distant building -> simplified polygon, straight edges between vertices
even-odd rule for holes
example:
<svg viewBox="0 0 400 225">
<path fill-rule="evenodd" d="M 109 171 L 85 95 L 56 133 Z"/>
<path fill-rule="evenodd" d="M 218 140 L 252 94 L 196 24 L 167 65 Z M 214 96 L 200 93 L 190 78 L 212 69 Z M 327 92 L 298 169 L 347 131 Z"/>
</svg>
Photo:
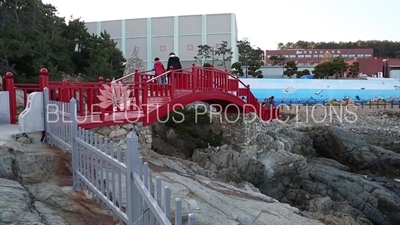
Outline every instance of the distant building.
<svg viewBox="0 0 400 225">
<path fill-rule="evenodd" d="M 268 58 L 274 55 L 281 55 L 287 58 L 286 62 L 287 61 L 296 61 L 298 65 L 304 65 L 311 61 L 315 64 L 318 64 L 322 59 L 325 53 L 329 53 L 333 58 L 337 57 L 341 57 L 345 59 L 345 60 L 354 59 L 373 58 L 373 49 L 291 49 L 289 50 L 265 50 L 265 56 L 266 54 L 265 61 L 266 65 L 272 65 L 273 61 Z"/>
<path fill-rule="evenodd" d="M 195 61 L 193 57 L 197 55 L 198 45 L 209 45 L 213 47 L 217 47 L 221 44 L 223 40 L 228 42 L 228 47 L 232 46 L 233 56 L 231 63 L 238 61 L 238 51 L 236 45 L 238 38 L 237 33 L 236 15 L 232 14 L 220 14 L 198 15 L 177 16 L 153 18 L 127 19 L 109 21 L 89 22 L 85 24 L 89 33 L 91 33 L 99 35 L 102 31 L 106 30 L 117 43 L 117 47 L 122 51 L 125 57 L 129 57 L 133 53 L 135 46 L 138 54 L 144 61 L 148 69 L 150 69 L 154 58 L 159 57 L 164 64 L 167 60 L 170 52 L 174 52 L 181 59 L 182 67 L 188 67 Z"/>
<path fill-rule="evenodd" d="M 359 62 L 359 68 L 360 66 L 359 72 L 364 75 L 366 75 L 370 77 L 385 78 L 400 78 L 400 59 L 398 58 L 391 58 L 387 59 L 379 58 L 357 58 L 359 59 L 350 60 L 346 61 L 351 65 L 355 62 Z"/>
<path fill-rule="evenodd" d="M 384 77 L 393 78 L 399 78 L 400 80 L 400 58 L 391 58 L 387 59 L 384 59 L 382 60 L 383 64 L 383 71 Z"/>
</svg>

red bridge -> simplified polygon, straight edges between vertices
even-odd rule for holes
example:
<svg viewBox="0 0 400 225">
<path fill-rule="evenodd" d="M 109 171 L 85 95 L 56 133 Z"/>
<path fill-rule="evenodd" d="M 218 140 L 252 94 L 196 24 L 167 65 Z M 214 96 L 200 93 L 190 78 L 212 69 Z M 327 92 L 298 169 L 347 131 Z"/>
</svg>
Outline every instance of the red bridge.
<svg viewBox="0 0 400 225">
<path fill-rule="evenodd" d="M 42 91 L 46 86 L 49 90 L 50 99 L 68 103 L 72 97 L 77 99 L 79 127 L 90 128 L 130 123 L 141 122 L 145 125 L 149 125 L 173 111 L 179 109 L 188 104 L 198 101 L 212 104 L 216 111 L 230 113 L 249 113 L 253 112 L 265 121 L 279 118 L 279 108 L 271 107 L 267 108 L 261 105 L 251 92 L 249 85 L 245 85 L 240 79 L 226 71 L 222 71 L 211 67 L 197 67 L 193 64 L 191 68 L 185 68 L 180 71 L 171 70 L 156 77 L 152 71 L 138 71 L 112 82 L 108 78 L 105 82 L 101 76 L 97 82 L 84 82 L 50 81 L 47 69 L 40 70 L 39 84 L 15 84 L 12 73 L 7 73 L 3 80 L 3 90 L 10 92 L 10 105 L 11 123 L 16 124 L 18 113 L 17 106 L 16 93 L 22 90 L 24 97 L 24 109 L 27 105 L 27 94 L 34 91 Z M 156 81 L 163 77 L 168 77 L 168 84 L 161 84 Z"/>
</svg>

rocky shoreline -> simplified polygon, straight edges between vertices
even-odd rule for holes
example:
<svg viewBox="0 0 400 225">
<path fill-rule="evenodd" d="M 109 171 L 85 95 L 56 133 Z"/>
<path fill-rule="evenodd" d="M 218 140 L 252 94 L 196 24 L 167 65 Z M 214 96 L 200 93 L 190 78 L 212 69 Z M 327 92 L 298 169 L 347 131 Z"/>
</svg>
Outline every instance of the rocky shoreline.
<svg viewBox="0 0 400 225">
<path fill-rule="evenodd" d="M 400 113 L 381 110 L 377 112 L 358 115 L 358 119 L 355 123 L 343 122 L 334 119 L 321 123 L 311 122 L 303 112 L 297 115 L 286 115 L 290 120 L 286 123 L 275 121 L 268 123 L 257 121 L 250 126 L 240 122 L 233 126 L 217 123 L 202 126 L 190 132 L 199 132 L 209 130 L 224 130 L 224 144 L 218 147 L 198 148 L 188 151 L 187 140 L 181 140 L 174 130 L 162 124 L 154 124 L 152 136 L 153 152 L 144 146 L 140 153 L 149 164 L 154 176 L 161 176 L 163 184 L 171 187 L 173 198 L 180 197 L 184 203 L 184 214 L 191 212 L 196 213 L 199 225 L 217 224 L 230 225 L 248 225 L 252 224 L 267 225 L 308 225 L 319 224 L 340 225 L 344 224 L 361 225 L 391 225 L 400 224 L 400 156 L 399 152 L 400 130 Z M 97 204 L 85 193 L 72 193 L 70 188 L 71 178 L 70 158 L 59 150 L 47 147 L 39 143 L 31 144 L 32 138 L 18 136 L 18 141 L 3 142 L 0 146 L 0 223 L 39 224 L 115 224 L 104 208 Z M 117 132 L 109 128 L 95 131 L 106 136 L 114 135 L 113 140 L 123 144 L 126 132 L 118 138 Z M 143 134 L 143 141 L 149 138 L 148 130 L 142 130 L 134 125 L 126 125 L 125 127 Z M 240 129 L 249 126 L 244 140 Z"/>
<path fill-rule="evenodd" d="M 396 178 L 400 178 L 400 155 L 398 150 L 400 138 L 400 113 L 388 110 L 379 111 L 356 115 L 358 120 L 350 122 L 333 119 L 317 123 L 313 120 L 307 120 L 305 113 L 300 113 L 295 121 L 291 115 L 288 123 L 276 122 L 255 126 L 257 130 L 244 147 L 232 142 L 216 148 L 196 149 L 190 159 L 194 164 L 188 163 L 193 173 L 199 174 L 225 182 L 249 182 L 259 189 L 261 193 L 298 208 L 305 216 L 322 222 L 326 224 L 400 224 L 400 183 Z M 165 149 L 159 153 L 168 154 L 180 152 L 177 140 L 170 135 L 163 137 L 163 133 L 172 133 L 168 128 L 158 126 L 152 127 L 159 136 L 153 140 L 158 149 Z M 318 122 L 323 119 L 323 115 L 314 115 Z M 175 157 L 180 157 L 179 154 L 172 154 Z M 241 127 L 242 123 L 236 126 Z"/>
</svg>

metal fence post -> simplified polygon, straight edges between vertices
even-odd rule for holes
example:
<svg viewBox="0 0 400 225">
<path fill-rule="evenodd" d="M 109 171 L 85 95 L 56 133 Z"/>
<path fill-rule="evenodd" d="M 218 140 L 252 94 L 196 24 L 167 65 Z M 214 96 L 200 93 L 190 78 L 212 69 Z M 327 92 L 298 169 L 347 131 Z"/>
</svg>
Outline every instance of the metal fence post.
<svg viewBox="0 0 400 225">
<path fill-rule="evenodd" d="M 77 112 L 77 103 L 76 99 L 72 98 L 70 101 L 70 107 L 71 127 L 71 134 L 70 139 L 71 137 L 72 155 L 72 159 L 73 179 L 73 190 L 80 190 L 80 181 L 79 177 L 77 173 L 79 169 L 79 159 L 78 144 L 76 140 L 78 131 Z"/>
<path fill-rule="evenodd" d="M 49 139 L 48 133 L 50 132 L 49 121 L 48 115 L 49 99 L 49 90 L 46 86 L 43 90 L 43 104 L 44 110 L 43 108 L 44 116 L 44 124 L 45 134 L 43 140 L 43 142 L 48 143 L 48 137 Z"/>
<path fill-rule="evenodd" d="M 182 225 L 182 200 L 179 198 L 176 199 L 175 208 L 175 225 Z"/>
<path fill-rule="evenodd" d="M 168 186 L 166 186 L 165 189 L 165 213 L 169 221 L 171 220 L 171 214 L 170 216 L 171 212 L 171 188 Z"/>
<path fill-rule="evenodd" d="M 194 213 L 190 213 L 189 215 L 188 213 L 188 225 L 197 225 L 197 219 L 195 214 Z"/>
<path fill-rule="evenodd" d="M 140 203 L 139 199 L 140 195 L 139 191 L 136 186 L 134 180 L 133 173 L 138 173 L 139 154 L 138 145 L 138 137 L 134 132 L 130 132 L 127 137 L 127 146 L 126 150 L 127 162 L 127 173 L 126 177 L 127 183 L 126 191 L 127 189 L 127 213 L 128 219 L 130 224 L 134 224 L 137 225 L 141 224 Z"/>
</svg>

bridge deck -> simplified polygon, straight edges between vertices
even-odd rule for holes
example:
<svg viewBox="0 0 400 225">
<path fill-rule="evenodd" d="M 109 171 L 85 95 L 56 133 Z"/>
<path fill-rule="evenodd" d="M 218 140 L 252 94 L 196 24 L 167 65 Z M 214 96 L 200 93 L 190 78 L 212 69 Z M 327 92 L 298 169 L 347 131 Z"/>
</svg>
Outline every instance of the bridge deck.
<svg viewBox="0 0 400 225">
<path fill-rule="evenodd" d="M 88 115 L 78 116 L 78 120 L 79 126 L 86 129 L 91 128 L 102 126 L 110 126 L 119 124 L 123 124 L 141 122 L 145 119 L 143 110 L 125 110 L 118 112 L 115 107 L 113 113 L 106 113 L 103 120 L 100 119 L 100 114 L 96 114 Z M 148 110 L 147 114 L 153 111 L 158 109 L 159 106 L 167 103 L 171 101 L 171 97 L 147 97 L 147 110 Z M 193 93 L 193 91 L 185 90 L 175 90 L 174 93 L 174 98 L 184 96 L 188 94 Z"/>
</svg>

